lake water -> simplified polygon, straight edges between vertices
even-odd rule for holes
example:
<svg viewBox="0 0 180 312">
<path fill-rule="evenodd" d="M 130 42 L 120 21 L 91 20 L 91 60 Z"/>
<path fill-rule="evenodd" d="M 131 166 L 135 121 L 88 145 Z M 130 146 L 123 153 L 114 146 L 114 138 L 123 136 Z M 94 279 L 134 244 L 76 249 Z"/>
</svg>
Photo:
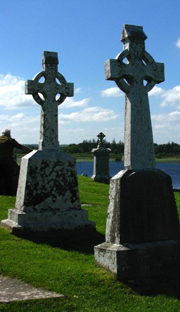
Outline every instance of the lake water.
<svg viewBox="0 0 180 312">
<path fill-rule="evenodd" d="M 171 162 L 167 163 L 157 163 L 156 166 L 157 169 L 161 169 L 162 170 L 166 173 L 171 176 L 173 185 L 173 188 L 180 188 L 180 162 Z M 82 173 L 87 174 L 88 177 L 91 177 L 93 174 L 93 162 L 78 162 L 76 163 L 77 173 L 81 175 Z M 124 165 L 123 162 L 116 162 L 110 161 L 110 175 L 111 177 L 118 173 L 119 171 L 124 169 Z"/>
</svg>

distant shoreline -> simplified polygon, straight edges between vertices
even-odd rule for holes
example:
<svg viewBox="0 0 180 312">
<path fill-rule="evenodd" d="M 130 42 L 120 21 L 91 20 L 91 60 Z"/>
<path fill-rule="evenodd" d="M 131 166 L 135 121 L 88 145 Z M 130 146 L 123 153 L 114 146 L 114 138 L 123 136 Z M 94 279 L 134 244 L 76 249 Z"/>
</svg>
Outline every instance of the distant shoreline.
<svg viewBox="0 0 180 312">
<path fill-rule="evenodd" d="M 162 158 L 155 158 L 156 163 L 171 162 L 180 162 L 180 157 L 166 157 Z M 76 156 L 77 155 L 71 154 L 69 155 L 73 156 L 76 160 L 76 162 L 93 162 L 93 156 L 91 157 L 83 157 L 83 154 L 82 157 L 78 155 L 77 159 Z M 17 160 L 17 162 L 20 162 L 21 158 L 26 155 L 24 154 L 25 155 L 20 154 L 16 154 Z M 124 162 L 122 161 L 117 161 L 113 158 L 109 158 L 111 159 L 108 161 Z"/>
</svg>

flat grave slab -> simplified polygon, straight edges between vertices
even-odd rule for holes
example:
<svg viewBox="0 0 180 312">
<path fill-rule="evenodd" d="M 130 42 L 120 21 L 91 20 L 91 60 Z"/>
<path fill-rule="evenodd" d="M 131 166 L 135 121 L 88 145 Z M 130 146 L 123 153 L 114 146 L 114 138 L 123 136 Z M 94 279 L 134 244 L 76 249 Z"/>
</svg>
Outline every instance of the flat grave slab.
<svg viewBox="0 0 180 312">
<path fill-rule="evenodd" d="M 6 277 L 0 275 L 0 303 L 7 303 L 16 301 L 27 300 L 37 299 L 50 298 L 62 298 L 65 296 L 64 295 L 49 291 L 40 288 L 36 288 L 28 284 L 18 280 L 18 279 Z"/>
</svg>

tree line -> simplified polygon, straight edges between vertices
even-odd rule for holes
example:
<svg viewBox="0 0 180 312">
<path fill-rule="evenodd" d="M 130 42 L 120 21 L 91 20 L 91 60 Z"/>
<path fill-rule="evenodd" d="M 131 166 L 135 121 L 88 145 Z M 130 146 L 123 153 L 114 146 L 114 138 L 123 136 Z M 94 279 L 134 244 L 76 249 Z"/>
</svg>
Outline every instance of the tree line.
<svg viewBox="0 0 180 312">
<path fill-rule="evenodd" d="M 154 146 L 155 154 L 157 158 L 169 157 L 173 157 L 180 156 L 180 145 L 176 143 L 172 142 L 168 142 L 167 144 L 160 144 L 160 145 L 155 143 Z M 66 146 L 63 146 L 63 150 L 67 152 L 68 153 L 73 154 L 80 153 L 78 154 L 85 153 L 89 153 L 93 150 L 92 149 L 97 147 L 98 143 L 98 141 L 94 139 L 92 140 L 85 140 L 81 143 L 77 144 L 70 144 Z M 111 149 L 112 154 L 117 155 L 123 155 L 124 153 L 124 142 L 121 141 L 117 142 L 114 138 L 112 142 L 105 141 L 104 139 L 104 146 Z"/>
<path fill-rule="evenodd" d="M 154 145 L 154 146 L 156 158 L 171 157 L 175 157 L 180 156 L 180 145 L 176 143 L 172 142 L 170 144 L 170 142 L 166 144 L 159 144 L 161 145 L 155 144 Z"/>
<path fill-rule="evenodd" d="M 84 153 L 89 153 L 91 152 L 93 148 L 97 148 L 98 142 L 98 141 L 94 139 L 92 140 L 85 140 L 81 143 L 77 144 L 70 144 L 66 146 L 63 146 L 62 149 L 66 152 L 70 154 L 74 154 L 79 153 L 79 154 Z M 110 148 L 112 153 L 115 154 L 123 154 L 124 150 L 124 143 L 121 141 L 120 140 L 117 144 L 115 140 L 114 139 L 111 143 L 105 140 L 104 141 L 104 145 L 106 148 Z"/>
</svg>

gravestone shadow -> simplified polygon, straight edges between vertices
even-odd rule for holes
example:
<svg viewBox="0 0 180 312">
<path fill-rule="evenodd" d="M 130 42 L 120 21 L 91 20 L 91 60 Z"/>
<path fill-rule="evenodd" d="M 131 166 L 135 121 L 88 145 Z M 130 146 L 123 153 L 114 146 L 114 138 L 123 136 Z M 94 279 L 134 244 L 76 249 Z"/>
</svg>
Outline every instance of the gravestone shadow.
<svg viewBox="0 0 180 312">
<path fill-rule="evenodd" d="M 180 300 L 180 282 L 170 280 L 168 281 L 156 284 L 155 281 L 153 284 L 152 280 L 150 284 L 149 281 L 140 283 L 138 284 L 133 281 L 126 282 L 122 282 L 127 286 L 130 287 L 137 295 L 146 296 L 152 297 L 160 295 L 165 295 L 165 296 L 174 298 Z"/>
<path fill-rule="evenodd" d="M 1 172 L 0 177 L 0 195 L 7 196 L 16 196 L 17 189 L 19 176 L 20 167 L 14 159 L 13 162 L 13 168 L 12 166 L 13 174 L 13 183 L 12 181 L 13 186 L 11 192 L 8 192 L 6 184 L 6 179 L 5 175 Z"/>
<path fill-rule="evenodd" d="M 45 232 L 22 231 L 14 230 L 13 229 L 12 234 L 24 239 L 26 239 L 33 242 L 37 244 L 46 244 L 50 246 L 55 248 L 59 248 L 68 251 L 76 251 L 80 253 L 87 254 L 94 254 L 94 246 L 102 243 L 105 239 L 105 235 L 92 228 L 88 231 L 80 230 L 63 231 L 55 230 L 57 231 Z"/>
<path fill-rule="evenodd" d="M 94 246 L 102 243 L 105 239 L 105 235 L 102 234 L 95 230 L 87 235 L 77 235 L 77 230 L 75 236 L 71 231 L 71 235 L 69 232 L 69 236 L 63 237 L 61 232 L 61 237 L 54 233 L 49 237 L 46 235 L 37 235 L 37 233 L 24 233 L 26 232 L 14 233 L 12 231 L 12 234 L 24 239 L 28 240 L 37 244 L 46 244 L 50 246 L 55 248 L 59 248 L 68 251 L 76 251 L 83 254 L 89 255 L 94 253 Z M 126 281 L 121 280 L 117 278 L 117 282 L 121 282 L 128 287 L 130 287 L 137 295 L 146 296 L 151 296 L 163 295 L 175 298 L 180 300 L 180 284 L 174 281 L 170 281 L 164 282 L 157 284 L 152 281 L 153 280 L 144 282 L 142 281 L 136 282 L 132 280 Z"/>
</svg>

